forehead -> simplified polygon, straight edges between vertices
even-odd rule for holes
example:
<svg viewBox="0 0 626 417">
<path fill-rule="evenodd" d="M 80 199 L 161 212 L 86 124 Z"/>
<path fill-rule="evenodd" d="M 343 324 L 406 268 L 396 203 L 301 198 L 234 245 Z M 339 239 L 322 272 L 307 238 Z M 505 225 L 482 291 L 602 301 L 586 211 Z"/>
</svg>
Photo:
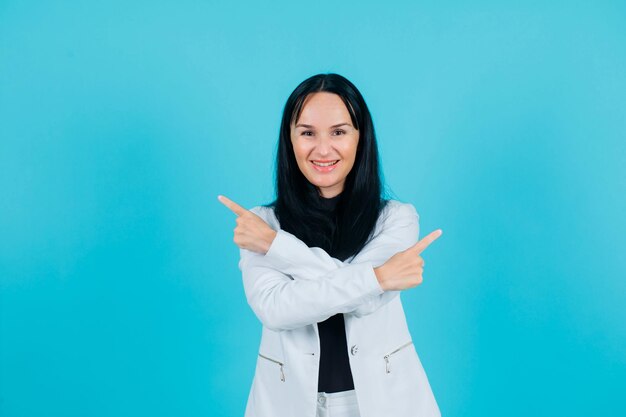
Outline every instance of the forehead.
<svg viewBox="0 0 626 417">
<path fill-rule="evenodd" d="M 321 125 L 326 124 L 332 125 L 342 122 L 351 123 L 350 114 L 345 104 L 339 95 L 333 93 L 323 92 L 318 92 L 309 95 L 305 100 L 299 117 L 296 123 L 302 123 L 314 125 L 319 124 Z"/>
</svg>

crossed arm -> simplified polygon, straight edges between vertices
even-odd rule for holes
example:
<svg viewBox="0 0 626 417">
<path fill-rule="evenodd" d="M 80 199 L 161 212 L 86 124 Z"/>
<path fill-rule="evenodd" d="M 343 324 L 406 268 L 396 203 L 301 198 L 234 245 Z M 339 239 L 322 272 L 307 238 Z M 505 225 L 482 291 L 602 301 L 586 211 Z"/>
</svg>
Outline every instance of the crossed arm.
<svg viewBox="0 0 626 417">
<path fill-rule="evenodd" d="M 242 272 L 245 293 L 249 304 L 257 316 L 266 327 L 276 330 L 293 329 L 322 321 L 337 313 L 349 313 L 359 316 L 370 314 L 393 299 L 400 291 L 382 291 L 373 269 L 383 264 L 393 255 L 414 245 L 419 239 L 419 216 L 411 204 L 400 203 L 390 208 L 380 230 L 361 251 L 349 261 L 340 261 L 318 247 L 309 247 L 291 233 L 279 229 L 269 249 L 265 255 L 241 248 L 239 267 Z M 265 219 L 260 207 L 254 207 L 251 211 Z"/>
</svg>

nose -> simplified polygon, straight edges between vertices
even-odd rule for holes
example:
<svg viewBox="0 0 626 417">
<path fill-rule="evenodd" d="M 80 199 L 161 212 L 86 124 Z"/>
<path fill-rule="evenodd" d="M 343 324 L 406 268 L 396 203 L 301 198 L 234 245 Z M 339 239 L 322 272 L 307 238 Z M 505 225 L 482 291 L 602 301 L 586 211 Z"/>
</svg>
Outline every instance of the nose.
<svg viewBox="0 0 626 417">
<path fill-rule="evenodd" d="M 316 149 L 317 153 L 322 157 L 329 155 L 331 153 L 333 146 L 331 137 L 327 135 L 321 135 L 320 139 L 317 144 Z"/>
</svg>

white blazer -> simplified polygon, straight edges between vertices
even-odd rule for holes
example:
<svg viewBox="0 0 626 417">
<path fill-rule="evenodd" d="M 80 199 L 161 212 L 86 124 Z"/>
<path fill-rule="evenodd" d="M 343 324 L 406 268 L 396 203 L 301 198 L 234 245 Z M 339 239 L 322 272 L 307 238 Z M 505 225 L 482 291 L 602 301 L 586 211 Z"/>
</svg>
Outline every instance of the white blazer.
<svg viewBox="0 0 626 417">
<path fill-rule="evenodd" d="M 374 237 L 360 253 L 342 262 L 318 247 L 310 247 L 292 234 L 282 230 L 272 208 L 257 206 L 250 210 L 262 218 L 278 233 L 265 255 L 241 248 L 239 262 L 247 301 L 263 326 L 258 358 L 244 417 L 316 417 L 317 391 L 320 351 L 317 323 L 339 313 L 344 314 L 349 359 L 361 417 L 432 417 L 441 415 L 409 331 L 398 291 L 382 291 L 373 269 L 381 265 L 395 254 L 417 243 L 419 231 L 419 217 L 413 205 L 392 199 L 382 212 L 377 222 Z"/>
</svg>

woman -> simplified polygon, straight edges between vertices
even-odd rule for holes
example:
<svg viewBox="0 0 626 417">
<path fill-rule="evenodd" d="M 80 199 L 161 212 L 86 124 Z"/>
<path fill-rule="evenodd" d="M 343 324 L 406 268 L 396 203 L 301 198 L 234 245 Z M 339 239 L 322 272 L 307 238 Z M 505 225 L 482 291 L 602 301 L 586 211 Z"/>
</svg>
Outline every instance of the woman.
<svg viewBox="0 0 626 417">
<path fill-rule="evenodd" d="M 234 241 L 240 248 L 240 266 L 247 300 L 263 327 L 255 374 L 246 409 L 245 417 L 312 417 L 317 416 L 376 417 L 441 416 L 409 332 L 398 292 L 421 284 L 424 262 L 420 253 L 441 234 L 440 228 L 418 242 L 418 214 L 411 204 L 382 199 L 377 146 L 371 115 L 361 94 L 349 80 L 337 74 L 318 74 L 302 82 L 289 97 L 283 111 L 277 156 L 276 201 L 247 210 L 222 195 L 217 198 L 237 215 Z"/>
</svg>

